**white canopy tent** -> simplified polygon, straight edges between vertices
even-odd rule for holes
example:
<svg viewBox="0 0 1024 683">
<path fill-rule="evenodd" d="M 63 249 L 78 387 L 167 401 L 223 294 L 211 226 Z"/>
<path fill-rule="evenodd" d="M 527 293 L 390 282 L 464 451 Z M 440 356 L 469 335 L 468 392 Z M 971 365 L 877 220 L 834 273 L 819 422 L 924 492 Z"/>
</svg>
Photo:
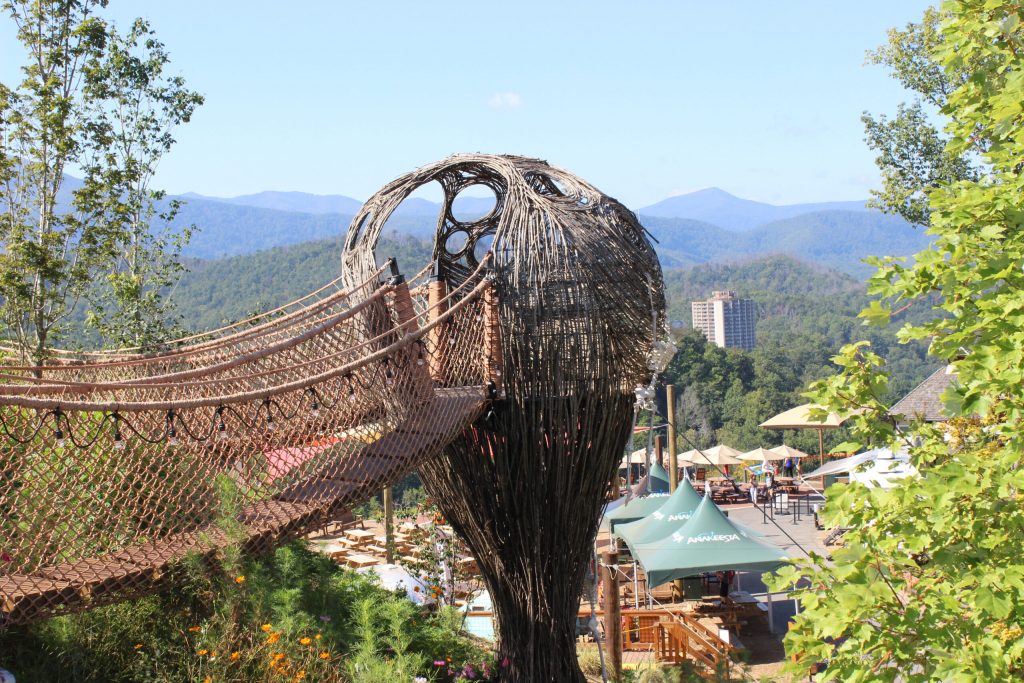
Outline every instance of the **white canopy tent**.
<svg viewBox="0 0 1024 683">
<path fill-rule="evenodd" d="M 806 479 L 836 474 L 849 473 L 851 481 L 858 481 L 868 486 L 877 486 L 883 488 L 891 488 L 897 479 L 908 476 L 916 476 L 918 471 L 909 464 L 909 456 L 903 453 L 894 453 L 889 448 L 879 448 L 830 462 L 809 473 L 803 474 Z"/>
</svg>

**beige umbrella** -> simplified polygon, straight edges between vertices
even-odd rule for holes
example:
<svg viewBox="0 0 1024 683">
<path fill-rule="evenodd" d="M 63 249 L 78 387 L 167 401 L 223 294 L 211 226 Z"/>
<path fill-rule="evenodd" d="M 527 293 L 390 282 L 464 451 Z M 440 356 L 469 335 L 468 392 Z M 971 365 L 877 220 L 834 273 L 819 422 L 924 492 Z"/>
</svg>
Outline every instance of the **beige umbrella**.
<svg viewBox="0 0 1024 683">
<path fill-rule="evenodd" d="M 699 451 L 693 449 L 676 455 L 679 466 L 688 467 L 694 466 L 694 465 L 700 458 Z"/>
<path fill-rule="evenodd" d="M 760 424 L 762 428 L 779 430 L 792 429 L 819 429 L 819 447 L 820 463 L 823 463 L 824 452 L 823 433 L 824 429 L 838 429 L 846 419 L 833 412 L 828 413 L 823 420 L 812 420 L 809 415 L 812 410 L 820 410 L 824 408 L 818 404 L 805 404 L 783 412 L 768 419 Z"/>
<path fill-rule="evenodd" d="M 817 404 L 804 404 L 781 413 L 761 423 L 760 427 L 768 429 L 803 429 L 808 428 L 831 429 L 839 428 L 847 418 L 841 418 L 835 413 L 830 412 L 823 420 L 812 420 L 809 413 L 813 410 L 820 410 L 824 408 Z"/>
<path fill-rule="evenodd" d="M 720 444 L 714 447 L 694 452 L 693 457 L 691 459 L 696 466 L 702 466 L 708 464 L 719 466 L 740 464 L 742 461 L 737 457 L 742 454 L 737 450 L 726 445 Z"/>
<path fill-rule="evenodd" d="M 646 460 L 646 448 L 642 448 L 633 452 L 628 456 L 623 457 L 619 467 L 626 467 L 630 464 L 645 464 Z M 654 460 L 655 456 L 652 451 L 651 459 Z"/>
<path fill-rule="evenodd" d="M 738 457 L 745 461 L 755 461 L 762 462 L 766 461 L 783 460 L 787 456 L 781 456 L 777 453 L 771 450 L 760 447 L 756 448 L 756 449 L 743 453 Z"/>
<path fill-rule="evenodd" d="M 787 458 L 796 458 L 796 459 L 809 457 L 808 454 L 784 444 L 773 448 L 769 450 L 778 456 L 773 459 L 778 460 L 783 460 Z"/>
</svg>

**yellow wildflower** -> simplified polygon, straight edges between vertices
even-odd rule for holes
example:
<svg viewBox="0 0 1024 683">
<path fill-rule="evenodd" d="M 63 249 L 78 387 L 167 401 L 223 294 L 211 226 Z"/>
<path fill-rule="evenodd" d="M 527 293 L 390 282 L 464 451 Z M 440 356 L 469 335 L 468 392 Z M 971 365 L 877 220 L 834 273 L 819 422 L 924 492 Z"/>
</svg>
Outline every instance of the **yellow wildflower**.
<svg viewBox="0 0 1024 683">
<path fill-rule="evenodd" d="M 261 626 L 261 630 L 265 632 L 269 632 L 272 628 L 272 626 L 270 623 L 266 623 Z"/>
<path fill-rule="evenodd" d="M 315 640 L 320 640 L 322 636 L 320 635 L 322 634 L 317 633 L 315 636 Z"/>
<path fill-rule="evenodd" d="M 234 580 L 236 584 L 242 584 L 246 581 L 246 577 L 243 575 L 238 575 L 240 576 L 236 576 Z"/>
<path fill-rule="evenodd" d="M 231 653 L 230 658 L 231 661 L 236 661 L 241 658 L 240 657 L 240 652 L 235 651 Z"/>
<path fill-rule="evenodd" d="M 300 681 L 304 679 L 305 677 L 305 671 L 303 670 L 298 670 L 300 671 L 296 672 L 295 679 L 296 681 Z"/>
<path fill-rule="evenodd" d="M 201 649 L 197 650 L 197 654 L 201 656 L 208 654 L 208 650 L 204 648 L 205 649 Z"/>
<path fill-rule="evenodd" d="M 273 632 L 267 637 L 267 642 L 271 644 L 276 643 L 280 638 L 280 632 Z"/>
<path fill-rule="evenodd" d="M 212 676 L 208 675 L 203 679 L 203 683 L 212 683 L 213 679 L 212 680 Z"/>
<path fill-rule="evenodd" d="M 312 640 L 308 637 L 304 637 L 299 640 L 299 641 L 301 645 L 307 646 L 311 644 Z"/>
<path fill-rule="evenodd" d="M 320 652 L 319 657 L 322 660 L 328 660 L 332 657 L 331 656 L 329 652 L 323 651 L 325 652 Z"/>
<path fill-rule="evenodd" d="M 136 650 L 138 650 L 142 648 L 143 646 L 143 644 L 139 643 L 134 646 L 135 651 Z"/>
</svg>

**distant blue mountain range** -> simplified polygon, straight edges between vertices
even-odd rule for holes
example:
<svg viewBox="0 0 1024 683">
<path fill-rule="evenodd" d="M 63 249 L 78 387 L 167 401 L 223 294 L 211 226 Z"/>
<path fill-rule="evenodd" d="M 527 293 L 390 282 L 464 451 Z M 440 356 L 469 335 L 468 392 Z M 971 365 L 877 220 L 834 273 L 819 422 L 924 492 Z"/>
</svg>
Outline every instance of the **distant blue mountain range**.
<svg viewBox="0 0 1024 683">
<path fill-rule="evenodd" d="M 777 206 L 738 198 L 724 191 L 712 188 L 664 200 L 639 210 L 640 219 L 657 241 L 656 248 L 665 267 L 687 267 L 702 263 L 731 261 L 770 254 L 786 254 L 863 278 L 871 270 L 861 262 L 868 255 L 907 256 L 927 247 L 927 235 L 899 218 L 866 209 L 863 202 L 855 201 Z M 271 191 L 230 198 L 205 197 L 191 192 L 180 196 L 184 202 L 174 226 L 198 226 L 184 255 L 195 258 L 218 259 L 343 235 L 362 202 L 347 196 Z M 384 229 L 424 240 L 432 240 L 440 207 L 439 203 L 412 196 L 396 209 Z M 493 206 L 493 197 L 459 197 L 453 210 L 457 218 L 468 219 L 486 214 Z M 74 178 L 68 178 L 68 191 L 78 183 Z"/>
<path fill-rule="evenodd" d="M 683 218 L 712 223 L 728 230 L 739 231 L 749 231 L 766 224 L 806 214 L 827 211 L 868 211 L 863 200 L 785 205 L 780 206 L 739 198 L 719 188 L 710 188 L 672 197 L 642 208 L 637 212 L 642 215 L 665 218 Z"/>
</svg>

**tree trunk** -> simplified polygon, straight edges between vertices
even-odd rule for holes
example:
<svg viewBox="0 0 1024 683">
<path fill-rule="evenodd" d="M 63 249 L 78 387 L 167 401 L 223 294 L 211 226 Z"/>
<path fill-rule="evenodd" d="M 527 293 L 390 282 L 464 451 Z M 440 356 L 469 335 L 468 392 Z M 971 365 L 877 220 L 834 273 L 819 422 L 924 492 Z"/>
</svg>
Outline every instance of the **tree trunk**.
<svg viewBox="0 0 1024 683">
<path fill-rule="evenodd" d="M 583 683 L 575 652 L 575 628 L 584 577 L 609 479 L 619 463 L 628 434 L 633 407 L 631 394 L 597 398 L 582 392 L 576 397 L 533 401 L 519 407 L 510 402 L 496 407 L 495 414 L 466 431 L 438 457 L 420 469 L 429 492 L 449 522 L 473 552 L 491 596 L 497 621 L 499 662 L 507 659 L 508 665 L 501 669 L 500 680 L 509 683 Z"/>
</svg>

